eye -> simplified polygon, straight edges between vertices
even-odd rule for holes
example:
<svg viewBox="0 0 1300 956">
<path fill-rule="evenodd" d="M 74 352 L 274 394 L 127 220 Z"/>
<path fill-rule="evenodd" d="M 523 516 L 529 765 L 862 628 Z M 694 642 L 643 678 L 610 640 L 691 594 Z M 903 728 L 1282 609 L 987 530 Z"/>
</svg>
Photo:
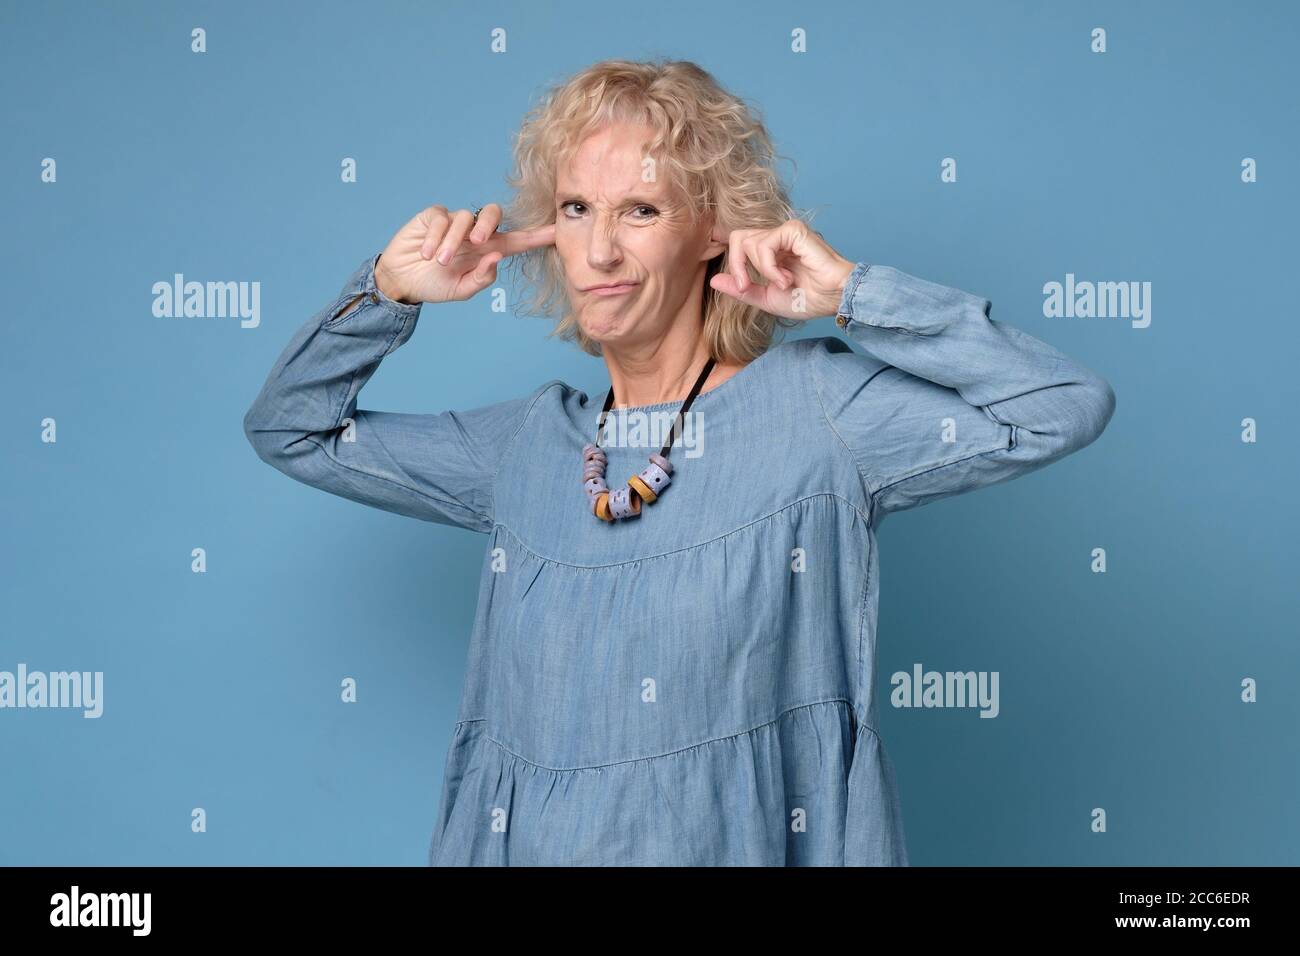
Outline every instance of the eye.
<svg viewBox="0 0 1300 956">
<path fill-rule="evenodd" d="M 586 213 L 587 209 L 586 205 L 580 201 L 570 200 L 560 204 L 560 211 L 569 219 L 579 218 Z M 653 206 L 646 204 L 640 204 L 633 208 L 634 218 L 644 222 L 652 219 L 659 215 L 659 211 Z M 566 212 L 570 207 L 574 207 L 572 213 Z"/>
</svg>

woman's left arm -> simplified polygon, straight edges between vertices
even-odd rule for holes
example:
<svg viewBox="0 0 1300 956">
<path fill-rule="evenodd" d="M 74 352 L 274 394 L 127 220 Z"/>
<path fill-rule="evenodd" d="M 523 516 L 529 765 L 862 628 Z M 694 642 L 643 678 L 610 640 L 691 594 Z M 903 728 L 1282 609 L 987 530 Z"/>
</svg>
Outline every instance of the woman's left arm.
<svg viewBox="0 0 1300 956">
<path fill-rule="evenodd" d="M 1048 344 L 1019 329 L 990 319 L 990 300 L 909 275 L 893 267 L 858 262 L 847 278 L 836 317 L 837 325 L 870 355 L 824 348 L 817 357 L 816 383 L 830 423 L 856 459 L 878 515 L 905 509 L 1025 474 L 1087 446 L 1101 434 L 1115 411 L 1115 394 L 1105 379 Z"/>
<path fill-rule="evenodd" d="M 869 354 L 859 355 L 838 339 L 828 338 L 809 351 L 814 363 L 812 378 L 830 426 L 854 458 L 877 517 L 1025 474 L 1086 446 L 1101 434 L 1115 411 L 1115 392 L 1101 376 L 1030 334 L 989 318 L 990 300 L 912 276 L 893 267 L 848 261 L 800 219 L 772 227 L 728 230 L 715 225 L 711 238 L 727 249 L 726 268 L 711 278 L 711 288 L 775 315 L 808 320 L 835 312 L 837 325 Z M 749 266 L 767 280 L 765 284 L 751 281 Z"/>
</svg>

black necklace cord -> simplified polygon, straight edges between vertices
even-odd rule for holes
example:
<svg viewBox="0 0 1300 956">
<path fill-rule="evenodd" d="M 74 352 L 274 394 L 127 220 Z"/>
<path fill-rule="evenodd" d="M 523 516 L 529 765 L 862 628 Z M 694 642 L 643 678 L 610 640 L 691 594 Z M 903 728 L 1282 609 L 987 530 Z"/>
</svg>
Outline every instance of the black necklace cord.
<svg viewBox="0 0 1300 956">
<path fill-rule="evenodd" d="M 661 456 L 667 458 L 678 433 L 679 428 L 684 416 L 701 390 L 703 385 L 716 363 L 714 358 L 710 357 L 699 375 L 686 399 L 675 417 L 666 442 L 660 452 Z M 600 437 L 607 414 L 611 408 L 615 398 L 612 386 L 606 398 L 598 424 L 595 443 L 596 447 L 600 447 Z"/>
<path fill-rule="evenodd" d="M 666 443 L 661 450 L 660 455 L 667 458 L 685 415 L 702 388 L 705 381 L 715 365 L 715 359 L 710 357 L 696 381 L 690 393 L 675 417 Z"/>
</svg>

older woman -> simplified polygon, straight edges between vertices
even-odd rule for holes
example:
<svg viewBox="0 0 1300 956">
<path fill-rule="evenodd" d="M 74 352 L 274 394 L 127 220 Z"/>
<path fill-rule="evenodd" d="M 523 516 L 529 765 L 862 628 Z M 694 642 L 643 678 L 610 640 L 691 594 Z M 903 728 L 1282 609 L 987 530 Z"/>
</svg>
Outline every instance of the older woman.
<svg viewBox="0 0 1300 956">
<path fill-rule="evenodd" d="M 893 768 L 878 734 L 874 671 L 878 588 L 876 529 L 887 514 L 1028 473 L 1092 442 L 1110 421 L 1116 399 L 1106 380 L 1040 340 L 989 318 L 990 301 L 880 265 L 846 259 L 792 213 L 763 124 L 690 62 L 600 62 L 551 92 L 527 118 L 517 142 L 514 206 L 453 211 L 434 205 L 416 216 L 292 337 L 245 418 L 246 435 L 262 459 L 301 482 L 381 509 L 487 534 L 468 669 L 428 859 L 431 864 L 906 865 L 907 855 Z M 555 332 L 603 359 L 612 385 L 602 404 L 559 379 L 487 407 L 423 415 L 360 410 L 357 395 L 384 358 L 412 336 L 423 304 L 466 299 L 493 285 L 504 257 L 518 266 L 540 312 L 568 303 Z M 773 343 L 774 328 L 832 315 L 842 335 Z M 613 427 L 638 412 L 640 427 L 657 420 L 673 428 Z"/>
</svg>

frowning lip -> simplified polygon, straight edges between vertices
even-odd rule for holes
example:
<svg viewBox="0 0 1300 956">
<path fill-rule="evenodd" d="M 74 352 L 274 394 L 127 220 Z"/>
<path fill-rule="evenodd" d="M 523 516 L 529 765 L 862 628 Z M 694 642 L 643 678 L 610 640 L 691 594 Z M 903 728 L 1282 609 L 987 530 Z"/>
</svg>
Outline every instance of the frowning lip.
<svg viewBox="0 0 1300 956">
<path fill-rule="evenodd" d="M 604 283 L 583 288 L 580 291 L 606 295 L 611 294 L 616 294 L 627 291 L 639 284 L 631 280 L 621 282 Z"/>
</svg>

